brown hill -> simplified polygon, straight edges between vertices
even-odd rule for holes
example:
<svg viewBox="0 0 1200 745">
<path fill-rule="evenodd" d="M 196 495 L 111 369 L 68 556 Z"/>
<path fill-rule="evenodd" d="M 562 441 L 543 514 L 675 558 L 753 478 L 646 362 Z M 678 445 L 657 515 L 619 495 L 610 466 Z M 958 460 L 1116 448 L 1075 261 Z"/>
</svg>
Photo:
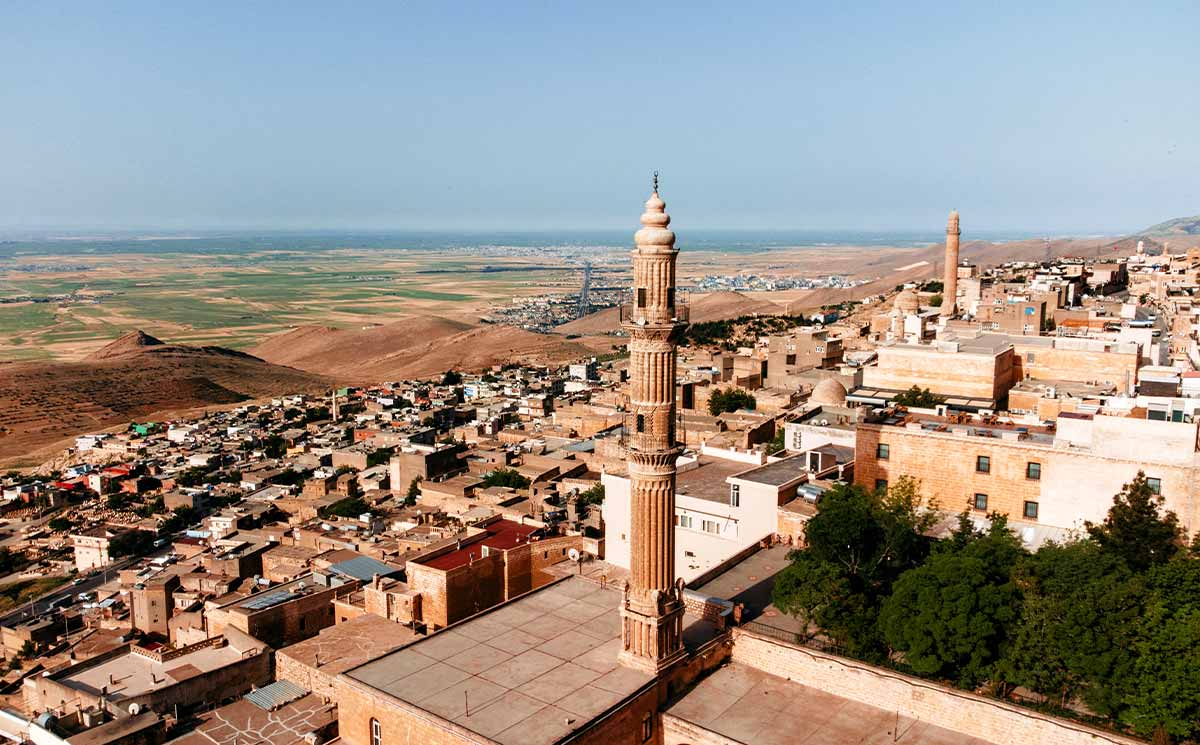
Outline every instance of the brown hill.
<svg viewBox="0 0 1200 745">
<path fill-rule="evenodd" d="M 193 347 L 167 344 L 139 332 L 128 334 L 82 361 L 65 363 L 21 362 L 0 363 L 0 462 L 25 463 L 33 460 L 39 449 L 64 446 L 66 438 L 140 419 L 149 419 L 199 407 L 232 404 L 243 400 L 292 393 L 320 393 L 333 383 L 326 378 L 268 362 L 247 354 L 219 347 Z"/>
<path fill-rule="evenodd" d="M 357 383 L 367 383 L 435 375 L 451 369 L 474 371 L 513 361 L 550 364 L 571 361 L 592 354 L 588 347 L 554 334 L 539 334 L 507 326 L 473 326 L 440 318 L 406 320 L 386 325 L 361 329 L 337 329 L 322 327 L 303 327 L 271 338 L 252 350 L 267 360 Z"/>
<path fill-rule="evenodd" d="M 760 298 L 754 298 L 738 292 L 730 291 L 719 291 L 696 296 L 690 304 L 690 321 L 696 323 L 734 318 L 745 315 L 760 314 L 778 314 L 784 312 L 783 307 L 773 302 Z M 614 307 L 601 310 L 555 328 L 556 332 L 564 334 L 603 334 L 612 333 L 619 329 L 619 309 Z"/>
<path fill-rule="evenodd" d="M 469 324 L 438 317 L 420 317 L 405 319 L 383 325 L 362 328 L 344 329 L 320 326 L 304 326 L 270 337 L 250 351 L 256 355 L 273 363 L 287 365 L 316 373 L 336 376 L 349 367 L 423 343 L 445 338 L 472 329 Z"/>
</svg>

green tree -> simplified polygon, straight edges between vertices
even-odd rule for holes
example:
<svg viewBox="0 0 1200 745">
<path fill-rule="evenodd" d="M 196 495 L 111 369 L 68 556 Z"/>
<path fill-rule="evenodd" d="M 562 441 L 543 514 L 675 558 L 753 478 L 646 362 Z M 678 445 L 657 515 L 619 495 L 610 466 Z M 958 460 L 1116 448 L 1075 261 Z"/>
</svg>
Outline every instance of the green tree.
<svg viewBox="0 0 1200 745">
<path fill-rule="evenodd" d="M 853 594 L 850 583 L 836 565 L 819 559 L 808 551 L 792 551 L 789 555 L 791 563 L 776 576 L 773 592 L 773 603 L 783 612 L 793 616 L 800 620 L 805 630 L 800 634 L 806 639 L 811 638 L 820 627 L 830 625 L 833 620 L 825 613 L 832 608 L 842 608 Z"/>
<path fill-rule="evenodd" d="M 415 476 L 409 484 L 404 504 L 410 506 L 415 505 L 421 493 L 421 489 L 420 485 L 422 481 L 421 476 Z"/>
<path fill-rule="evenodd" d="M 949 547 L 937 549 L 925 564 L 904 573 L 895 584 L 893 594 L 882 604 L 880 623 L 885 637 L 894 649 L 904 652 L 906 661 L 919 674 L 949 677 L 962 687 L 972 687 L 991 677 L 1007 638 L 1007 630 L 1016 617 L 1020 594 L 1010 577 L 1012 568 L 1023 552 L 1018 539 L 1010 532 L 1003 516 L 993 516 L 991 528 L 985 533 L 978 532 L 965 520 L 961 521 L 959 533 Z"/>
<path fill-rule="evenodd" d="M 73 521 L 65 516 L 57 516 L 49 520 L 48 525 L 49 529 L 54 532 L 68 532 L 74 525 Z"/>
<path fill-rule="evenodd" d="M 456 371 L 452 370 L 448 370 L 443 376 L 441 381 L 441 385 L 446 386 L 454 386 L 462 384 L 462 375 Z"/>
<path fill-rule="evenodd" d="M 1174 512 L 1163 510 L 1164 498 L 1152 488 L 1144 473 L 1139 471 L 1134 480 L 1126 484 L 1114 498 L 1113 503 L 1103 523 L 1095 524 L 1089 521 L 1084 524 L 1090 536 L 1106 551 L 1118 555 L 1135 571 L 1144 571 L 1153 565 L 1167 562 L 1181 550 L 1183 539 L 1183 531 Z"/>
<path fill-rule="evenodd" d="M 322 517 L 336 516 L 351 518 L 356 518 L 372 509 L 361 497 L 355 496 L 348 496 L 329 505 L 323 508 L 319 512 Z"/>
<path fill-rule="evenodd" d="M 896 488 L 883 493 L 869 494 L 861 486 L 837 485 L 823 495 L 818 514 L 809 522 L 806 531 L 807 547 L 793 554 L 793 566 L 799 561 L 815 561 L 827 567 L 804 566 L 785 568 L 788 579 L 776 585 L 772 600 L 778 607 L 817 608 L 815 619 L 824 631 L 853 654 L 870 659 L 881 659 L 886 650 L 877 622 L 879 606 L 890 593 L 892 584 L 905 571 L 919 565 L 928 553 L 928 541 L 921 534 L 933 516 L 923 507 L 914 481 L 900 479 Z M 823 581 L 813 593 L 824 587 L 829 593 L 823 602 L 817 603 L 811 598 L 795 597 L 796 590 L 814 577 Z M 842 580 L 836 583 L 825 581 L 833 571 Z"/>
<path fill-rule="evenodd" d="M 494 487 L 507 487 L 518 490 L 528 488 L 531 483 L 529 479 L 522 475 L 517 470 L 501 468 L 488 473 L 482 480 L 482 484 L 485 488 Z"/>
<path fill-rule="evenodd" d="M 263 441 L 262 448 L 266 456 L 272 458 L 282 458 L 286 453 L 286 444 L 283 438 L 277 434 L 272 434 Z"/>
<path fill-rule="evenodd" d="M 723 390 L 715 390 L 710 396 L 708 403 L 708 408 L 711 415 L 716 416 L 723 413 L 736 411 L 742 409 L 756 409 L 756 400 L 752 395 L 735 387 Z"/>
<path fill-rule="evenodd" d="M 930 297 L 929 302 L 929 307 L 940 307 L 944 300 L 943 295 L 939 293 L 940 294 L 935 294 Z"/>
<path fill-rule="evenodd" d="M 594 506 L 602 505 L 605 497 L 605 489 L 602 483 L 598 482 L 579 494 L 579 501 L 585 505 Z"/>
<path fill-rule="evenodd" d="M 775 436 L 767 443 L 766 452 L 769 455 L 777 454 L 785 449 L 785 430 L 781 424 L 777 422 Z"/>
<path fill-rule="evenodd" d="M 155 534 L 148 531 L 134 530 L 116 535 L 109 542 L 109 555 L 113 558 L 119 558 L 127 556 L 140 556 L 150 551 L 155 540 Z"/>
<path fill-rule="evenodd" d="M 897 395 L 893 400 L 894 404 L 908 407 L 919 408 L 933 408 L 945 402 L 945 397 L 940 395 L 932 394 L 928 388 L 922 389 L 914 384 L 911 388 Z"/>
<path fill-rule="evenodd" d="M 1093 711 L 1111 717 L 1123 708 L 1124 688 L 1133 668 L 1136 631 L 1144 607 L 1146 591 L 1143 579 L 1133 574 L 1121 558 L 1103 551 L 1095 542 L 1088 540 L 1063 545 L 1048 543 L 1014 569 L 1014 580 L 1023 592 L 1023 604 L 1003 663 L 1005 679 L 1043 693 L 1063 707 L 1078 695 Z"/>
<path fill-rule="evenodd" d="M 172 535 L 182 530 L 195 523 L 198 519 L 198 514 L 193 508 L 185 505 L 175 508 L 171 514 L 160 522 L 158 528 L 158 533 L 160 537 L 164 537 Z"/>
<path fill-rule="evenodd" d="M 25 640 L 18 652 L 18 656 L 26 659 L 33 659 L 37 654 L 36 648 L 30 640 Z"/>
</svg>

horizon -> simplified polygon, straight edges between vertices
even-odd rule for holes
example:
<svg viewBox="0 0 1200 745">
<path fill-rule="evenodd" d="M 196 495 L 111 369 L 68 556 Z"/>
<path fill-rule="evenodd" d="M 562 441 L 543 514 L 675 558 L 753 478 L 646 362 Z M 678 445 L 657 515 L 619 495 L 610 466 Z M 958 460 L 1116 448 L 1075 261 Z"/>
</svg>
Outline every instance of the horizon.
<svg viewBox="0 0 1200 745">
<path fill-rule="evenodd" d="M 1159 3 L 1133 8 L 1078 2 L 1056 7 L 992 8 L 870 3 L 844 8 L 774 2 L 701 9 L 625 3 L 593 7 L 471 4 L 452 8 L 364 4 L 336 11 L 312 2 L 275 9 L 220 3 L 192 9 L 133 2 L 110 6 L 9 6 L 0 10 L 0 63 L 6 71 L 0 154 L 8 177 L 0 188 L 2 230 L 469 230 L 473 231 L 622 230 L 634 225 L 657 169 L 676 225 L 687 230 L 938 231 L 952 207 L 963 211 L 965 232 L 1020 229 L 1043 234 L 1121 234 L 1200 210 L 1200 144 L 1191 133 L 1200 102 L 1177 93 L 1193 86 L 1190 31 L 1200 19 L 1200 8 Z"/>
</svg>

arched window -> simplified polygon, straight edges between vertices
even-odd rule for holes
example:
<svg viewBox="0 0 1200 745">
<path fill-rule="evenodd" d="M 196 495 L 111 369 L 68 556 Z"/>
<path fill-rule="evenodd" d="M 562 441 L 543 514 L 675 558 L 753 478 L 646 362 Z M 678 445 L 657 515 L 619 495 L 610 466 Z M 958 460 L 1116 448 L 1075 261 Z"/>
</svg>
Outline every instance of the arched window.
<svg viewBox="0 0 1200 745">
<path fill-rule="evenodd" d="M 382 745 L 382 732 L 380 722 L 374 718 L 370 718 L 371 745 Z"/>
</svg>

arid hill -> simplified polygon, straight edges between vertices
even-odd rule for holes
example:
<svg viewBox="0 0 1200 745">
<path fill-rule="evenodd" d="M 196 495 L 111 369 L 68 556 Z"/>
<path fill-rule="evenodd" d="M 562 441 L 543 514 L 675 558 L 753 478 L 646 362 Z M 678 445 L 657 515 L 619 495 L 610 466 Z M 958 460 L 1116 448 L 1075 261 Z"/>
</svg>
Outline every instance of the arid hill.
<svg viewBox="0 0 1200 745">
<path fill-rule="evenodd" d="M 690 304 L 690 321 L 694 323 L 728 319 L 751 314 L 778 314 L 784 312 L 783 307 L 768 300 L 748 296 L 738 292 L 728 291 L 719 291 L 699 296 Z M 556 327 L 555 331 L 564 334 L 609 334 L 619 329 L 619 308 L 608 308 Z"/>
<path fill-rule="evenodd" d="M 1185 236 L 1200 235 L 1200 215 L 1172 219 L 1147 228 L 1140 232 L 1141 235 L 1176 236 Z"/>
<path fill-rule="evenodd" d="M 585 357 L 594 351 L 582 343 L 553 334 L 539 334 L 507 326 L 487 325 L 474 327 L 445 319 L 428 318 L 407 320 L 386 325 L 361 329 L 338 329 L 319 327 L 304 327 L 270 338 L 252 351 L 268 360 L 356 383 L 367 383 L 435 375 L 451 369 L 474 371 L 509 362 L 562 363 Z"/>
<path fill-rule="evenodd" d="M 270 363 L 251 355 L 219 347 L 195 347 L 167 344 L 138 330 L 125 335 L 81 361 L 65 363 L 23 362 L 0 363 L 0 462 L 12 464 L 33 461 L 36 451 L 63 446 L 70 437 L 140 419 L 155 419 L 174 412 L 290 393 L 320 393 L 333 384 L 325 377 Z"/>
<path fill-rule="evenodd" d="M 250 351 L 254 354 L 277 364 L 287 365 L 311 372 L 336 376 L 341 375 L 348 368 L 422 343 L 435 341 L 472 329 L 469 324 L 438 317 L 426 317 L 400 320 L 383 325 L 358 328 L 341 329 L 324 326 L 304 326 L 270 337 Z"/>
</svg>

